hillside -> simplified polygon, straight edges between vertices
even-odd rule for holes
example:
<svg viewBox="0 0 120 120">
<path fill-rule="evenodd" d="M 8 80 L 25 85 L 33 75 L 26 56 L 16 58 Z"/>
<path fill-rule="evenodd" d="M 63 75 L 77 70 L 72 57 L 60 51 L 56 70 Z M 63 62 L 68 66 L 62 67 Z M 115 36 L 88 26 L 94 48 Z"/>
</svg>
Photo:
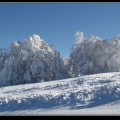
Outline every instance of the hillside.
<svg viewBox="0 0 120 120">
<path fill-rule="evenodd" d="M 18 85 L 14 86 L 0 87 L 0 115 L 14 114 L 25 115 L 67 115 L 65 114 L 74 115 L 89 115 L 87 114 L 93 115 L 97 114 L 104 115 L 119 115 L 120 111 L 120 72 L 115 72 L 117 73 L 107 73 L 90 75 L 82 76 L 74 78 L 59 80 L 46 82 Z"/>
</svg>

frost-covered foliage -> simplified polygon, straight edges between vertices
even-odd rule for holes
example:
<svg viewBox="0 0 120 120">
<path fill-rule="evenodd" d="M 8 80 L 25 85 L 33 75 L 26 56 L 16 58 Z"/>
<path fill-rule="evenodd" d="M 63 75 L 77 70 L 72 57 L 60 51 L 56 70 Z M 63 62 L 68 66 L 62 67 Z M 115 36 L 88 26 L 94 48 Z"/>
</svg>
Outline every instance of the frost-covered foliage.
<svg viewBox="0 0 120 120">
<path fill-rule="evenodd" d="M 2 48 L 4 49 L 0 48 L 0 70 L 3 69 L 3 64 L 6 58 L 7 59 L 10 55 L 10 53 L 8 49 Z"/>
<path fill-rule="evenodd" d="M 69 58 L 70 57 L 66 56 L 62 58 L 63 60 L 66 73 L 67 76 L 70 77 L 71 77 L 68 72 L 69 70 Z"/>
<path fill-rule="evenodd" d="M 55 50 L 54 49 L 51 45 L 48 44 L 44 41 L 37 35 L 34 34 L 33 36 L 28 39 L 23 41 L 23 42 L 16 41 L 11 44 L 10 49 L 10 53 L 9 58 L 7 54 L 6 53 L 5 58 L 1 50 L 0 52 L 1 56 L 0 67 L 0 86 L 4 86 L 11 85 L 29 83 L 33 83 L 37 82 L 53 80 L 57 79 L 61 79 L 65 77 L 66 75 L 63 61 L 61 57 L 60 58 L 60 53 Z"/>
<path fill-rule="evenodd" d="M 77 39 L 73 45 L 71 49 L 71 52 L 69 60 L 69 64 L 68 69 L 71 71 L 68 71 L 70 75 L 74 77 L 74 76 L 78 76 L 82 74 L 84 75 L 85 74 L 104 73 L 105 72 L 115 72 L 120 71 L 120 61 L 119 63 L 120 57 L 120 35 L 117 35 L 114 39 L 108 40 L 103 40 L 100 38 L 96 36 L 91 35 L 86 38 L 83 37 L 83 33 L 78 31 L 76 34 L 77 38 Z"/>
<path fill-rule="evenodd" d="M 0 86 L 14 85 L 18 84 L 33 83 L 47 81 L 69 77 L 74 77 L 82 75 L 109 72 L 116 72 L 120 71 L 120 34 L 116 36 L 116 37 L 109 40 L 105 39 L 106 40 L 103 40 L 97 36 L 90 35 L 86 38 L 84 38 L 83 33 L 78 31 L 76 34 L 77 39 L 71 48 L 71 52 L 70 57 L 66 57 L 62 58 L 60 57 L 60 53 L 54 49 L 53 45 L 49 44 L 42 40 L 39 36 L 34 34 L 33 36 L 28 39 L 23 41 L 24 42 L 15 41 L 12 43 L 9 50 L 5 49 L 0 49 Z"/>
<path fill-rule="evenodd" d="M 62 58 L 65 66 L 66 65 L 69 63 L 69 58 L 70 57 L 66 56 Z"/>
</svg>

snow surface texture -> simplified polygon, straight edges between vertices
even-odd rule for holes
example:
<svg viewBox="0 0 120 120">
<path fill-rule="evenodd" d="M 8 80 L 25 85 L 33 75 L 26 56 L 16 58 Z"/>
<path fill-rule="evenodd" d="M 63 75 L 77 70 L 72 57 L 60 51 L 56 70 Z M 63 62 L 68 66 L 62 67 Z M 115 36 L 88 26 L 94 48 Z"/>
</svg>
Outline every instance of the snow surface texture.
<svg viewBox="0 0 120 120">
<path fill-rule="evenodd" d="M 82 76 L 74 78 L 61 80 L 57 81 L 46 82 L 30 84 L 19 85 L 6 87 L 1 87 L 0 90 L 0 114 L 3 115 L 15 114 L 22 115 L 68 115 L 66 114 L 73 115 L 120 115 L 120 74 L 119 72 L 117 73 L 109 73 L 90 75 Z"/>
</svg>

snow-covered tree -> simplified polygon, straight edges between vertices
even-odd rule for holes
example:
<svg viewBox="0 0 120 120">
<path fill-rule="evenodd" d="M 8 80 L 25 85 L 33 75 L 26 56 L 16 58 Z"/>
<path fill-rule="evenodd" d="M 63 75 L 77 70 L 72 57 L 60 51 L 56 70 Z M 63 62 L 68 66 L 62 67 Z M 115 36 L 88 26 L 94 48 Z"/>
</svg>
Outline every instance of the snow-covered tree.
<svg viewBox="0 0 120 120">
<path fill-rule="evenodd" d="M 16 41 L 11 44 L 10 49 L 11 55 L 7 58 L 4 60 L 3 65 L 1 68 L 0 75 L 0 84 L 1 86 L 10 85 L 21 84 L 28 83 L 32 83 L 44 81 L 54 80 L 61 79 L 65 77 L 66 77 L 66 73 L 63 60 L 62 59 L 60 56 L 60 53 L 55 50 L 54 50 L 53 46 L 48 44 L 44 41 L 37 35 L 34 34 L 32 37 L 30 37 L 22 42 Z"/>
<path fill-rule="evenodd" d="M 107 61 L 108 63 L 107 58 L 108 58 L 105 49 L 106 51 L 105 46 L 103 40 L 101 40 L 101 38 L 92 35 L 88 36 L 89 37 L 85 39 L 82 32 L 78 32 L 77 33 L 76 32 L 77 38 L 75 42 L 71 48 L 71 52 L 69 60 L 69 66 L 68 66 L 70 71 L 69 72 L 70 75 L 74 77 L 74 76 L 78 76 L 82 74 L 84 75 L 85 74 L 91 74 L 104 72 L 108 71 L 108 66 Z"/>
<path fill-rule="evenodd" d="M 112 40 L 106 41 L 105 47 L 106 49 L 107 58 L 108 60 L 109 72 L 111 72 L 120 71 L 120 34 L 118 35 L 114 38 L 110 39 Z"/>
<path fill-rule="evenodd" d="M 3 64 L 6 58 L 7 59 L 10 55 L 10 51 L 9 50 L 4 48 L 0 48 L 0 70 L 3 69 Z"/>
<path fill-rule="evenodd" d="M 62 58 L 63 60 L 66 73 L 66 76 L 69 77 L 70 77 L 69 72 L 69 58 L 70 57 L 66 56 Z"/>
</svg>

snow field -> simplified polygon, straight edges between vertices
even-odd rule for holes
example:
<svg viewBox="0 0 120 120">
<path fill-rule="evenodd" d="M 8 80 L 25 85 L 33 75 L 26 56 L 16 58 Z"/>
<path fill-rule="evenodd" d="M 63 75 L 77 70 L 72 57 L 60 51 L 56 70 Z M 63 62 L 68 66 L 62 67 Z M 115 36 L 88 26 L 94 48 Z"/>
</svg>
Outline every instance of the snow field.
<svg viewBox="0 0 120 120">
<path fill-rule="evenodd" d="M 3 87 L 0 88 L 0 110 L 1 114 L 5 112 L 6 111 L 14 111 L 23 109 L 24 110 L 35 108 L 38 109 L 43 109 L 53 108 L 53 107 L 62 105 L 71 107 L 69 109 L 73 109 L 77 108 L 78 103 L 80 108 L 86 108 L 98 106 L 103 104 L 115 101 L 120 99 L 120 76 L 119 78 L 120 73 L 103 73 L 105 74 L 100 74 L 84 76 L 79 77 L 75 78 L 67 79 L 56 81 L 47 82 L 30 84 L 13 86 Z"/>
</svg>

